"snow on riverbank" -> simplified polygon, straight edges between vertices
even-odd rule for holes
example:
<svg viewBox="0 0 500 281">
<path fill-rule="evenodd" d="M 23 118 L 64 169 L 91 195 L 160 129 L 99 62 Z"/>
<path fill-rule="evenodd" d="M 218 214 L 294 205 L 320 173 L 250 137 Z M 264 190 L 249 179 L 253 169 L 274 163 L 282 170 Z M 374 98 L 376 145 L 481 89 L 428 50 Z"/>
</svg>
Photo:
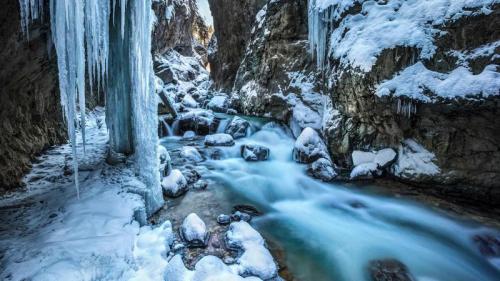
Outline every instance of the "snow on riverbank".
<svg viewBox="0 0 500 281">
<path fill-rule="evenodd" d="M 0 226 L 0 252 L 4 252 L 1 261 L 0 280 L 127 280 L 142 274 L 140 261 L 145 260 L 159 264 L 163 258 L 157 253 L 165 243 L 158 237 L 151 238 L 149 244 L 141 242 L 142 251 L 133 245 L 150 237 L 152 231 L 148 226 L 141 229 L 134 217 L 144 209 L 144 203 L 141 197 L 125 191 L 144 187 L 137 179 L 129 164 L 121 164 L 113 167 L 105 164 L 108 137 L 104 119 L 104 111 L 100 109 L 90 114 L 87 129 L 88 139 L 85 156 L 81 144 L 78 146 L 81 194 L 80 200 L 77 199 L 71 174 L 71 148 L 69 144 L 51 149 L 41 156 L 25 179 L 27 190 L 10 194 L 0 198 L 0 214 L 3 222 Z M 155 232 L 163 235 L 167 230 Z"/>
</svg>

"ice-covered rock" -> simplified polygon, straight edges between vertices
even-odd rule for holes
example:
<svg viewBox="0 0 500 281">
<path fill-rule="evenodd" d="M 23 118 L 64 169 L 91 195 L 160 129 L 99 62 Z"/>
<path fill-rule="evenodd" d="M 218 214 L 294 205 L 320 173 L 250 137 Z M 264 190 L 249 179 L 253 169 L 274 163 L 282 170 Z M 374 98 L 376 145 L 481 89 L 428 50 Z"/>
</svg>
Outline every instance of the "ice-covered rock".
<svg viewBox="0 0 500 281">
<path fill-rule="evenodd" d="M 418 181 L 428 179 L 433 176 L 440 174 L 440 168 L 434 163 L 436 160 L 435 154 L 430 152 L 415 141 L 411 139 L 406 139 L 401 145 L 399 149 L 398 158 L 396 162 L 392 167 L 391 171 L 394 176 L 407 180 L 416 180 Z"/>
<path fill-rule="evenodd" d="M 308 127 L 309 128 L 305 128 L 297 139 L 295 143 L 293 152 L 294 160 L 300 163 L 311 163 L 315 161 L 320 158 L 330 159 L 330 156 L 328 154 L 327 148 L 324 142 L 321 138 L 319 134 L 312 128 Z"/>
<path fill-rule="evenodd" d="M 205 145 L 208 146 L 232 146 L 235 144 L 234 140 L 232 136 L 228 134 L 213 134 L 215 135 L 210 135 L 206 136 L 205 141 Z"/>
<path fill-rule="evenodd" d="M 180 233 L 184 241 L 191 247 L 205 247 L 207 244 L 209 236 L 206 225 L 197 214 L 192 213 L 187 216 L 184 220 L 182 224 Z"/>
<path fill-rule="evenodd" d="M 182 147 L 180 155 L 181 155 L 181 157 L 189 162 L 195 162 L 193 163 L 201 162 L 204 160 L 197 148 L 190 146 L 186 146 Z"/>
<path fill-rule="evenodd" d="M 202 180 L 199 180 L 195 183 L 194 183 L 192 188 L 197 191 L 205 190 L 208 186 L 208 183 L 206 181 Z"/>
<path fill-rule="evenodd" d="M 196 133 L 193 131 L 186 131 L 183 136 L 182 138 L 185 140 L 191 140 L 195 138 L 196 137 Z"/>
<path fill-rule="evenodd" d="M 213 97 L 207 105 L 207 108 L 216 112 L 226 112 L 228 108 L 228 101 L 226 96 L 218 95 L 217 95 Z"/>
<path fill-rule="evenodd" d="M 240 117 L 236 116 L 232 119 L 232 120 L 227 126 L 225 130 L 225 133 L 232 135 L 234 139 L 242 138 L 247 136 L 247 132 L 250 127 L 250 123 L 246 120 Z"/>
<path fill-rule="evenodd" d="M 181 134 L 188 131 L 193 131 L 199 135 L 206 135 L 213 131 L 215 131 L 216 127 L 215 121 L 215 117 L 212 111 L 208 110 L 200 109 L 194 109 L 190 111 L 179 116 L 178 124 L 178 128 Z"/>
<path fill-rule="evenodd" d="M 247 276 L 256 276 L 264 280 L 268 280 L 277 276 L 277 267 L 275 262 L 269 251 L 265 246 L 265 242 L 261 235 L 246 222 L 241 221 L 232 223 L 231 224 L 227 233 L 226 234 L 226 243 L 229 247 L 243 252 L 237 260 L 237 264 L 232 266 L 240 275 Z"/>
<path fill-rule="evenodd" d="M 191 95 L 187 94 L 187 96 L 186 94 L 182 100 L 182 104 L 184 107 L 191 108 L 195 108 L 199 107 L 199 103 L 197 102 L 196 101 Z"/>
<path fill-rule="evenodd" d="M 366 163 L 373 163 L 377 154 L 374 152 L 356 151 L 353 151 L 352 156 L 353 166 L 357 166 Z"/>
<path fill-rule="evenodd" d="M 167 150 L 164 146 L 160 145 L 158 145 L 158 156 L 160 164 L 159 163 L 159 168 L 161 176 L 164 177 L 170 175 L 172 169 L 170 156 Z"/>
<path fill-rule="evenodd" d="M 222 225 L 229 225 L 231 222 L 231 217 L 228 215 L 227 215 L 222 214 L 217 217 L 217 222 Z"/>
<path fill-rule="evenodd" d="M 329 160 L 324 158 L 320 158 L 309 165 L 307 170 L 308 174 L 316 178 L 326 182 L 332 181 L 338 175 L 333 166 L 332 162 Z"/>
<path fill-rule="evenodd" d="M 352 180 L 365 179 L 370 179 L 374 177 L 374 175 L 379 175 L 380 171 L 377 164 L 373 162 L 367 162 L 369 163 L 364 163 L 357 166 L 351 171 L 350 177 Z"/>
<path fill-rule="evenodd" d="M 257 145 L 242 145 L 241 148 L 241 157 L 245 159 L 245 161 L 264 161 L 268 159 L 270 154 L 270 152 L 269 148 L 263 146 Z"/>
<path fill-rule="evenodd" d="M 379 165 L 379 167 L 383 169 L 388 167 L 389 166 L 396 160 L 397 154 L 392 148 L 386 148 L 388 149 L 383 149 L 378 151 L 375 157 L 374 162 Z"/>
<path fill-rule="evenodd" d="M 169 197 L 174 197 L 172 198 L 178 197 L 182 195 L 187 192 L 188 188 L 188 183 L 186 179 L 180 170 L 174 169 L 169 176 L 165 177 L 162 181 L 162 187 L 165 194 Z"/>
</svg>

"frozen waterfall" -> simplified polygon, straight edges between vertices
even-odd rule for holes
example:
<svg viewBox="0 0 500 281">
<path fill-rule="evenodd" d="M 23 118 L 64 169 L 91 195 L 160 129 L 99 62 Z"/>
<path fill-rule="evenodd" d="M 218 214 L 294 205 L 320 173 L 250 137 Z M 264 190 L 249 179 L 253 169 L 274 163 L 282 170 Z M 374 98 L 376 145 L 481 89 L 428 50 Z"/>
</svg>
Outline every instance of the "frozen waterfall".
<svg viewBox="0 0 500 281">
<path fill-rule="evenodd" d="M 163 202 L 160 184 L 156 146 L 158 141 L 157 130 L 157 98 L 154 91 L 154 77 L 151 53 L 151 34 L 153 19 L 152 0 L 50 0 L 50 18 L 52 37 L 56 49 L 61 100 L 73 150 L 73 164 L 77 192 L 79 197 L 76 130 L 79 122 L 82 130 L 83 143 L 85 147 L 85 95 L 86 85 L 92 91 L 96 82 L 98 89 L 106 89 L 107 122 L 110 133 L 111 150 L 129 155 L 134 154 L 138 174 L 149 189 L 141 192 L 145 197 L 147 213 L 151 214 L 159 208 Z M 29 23 L 42 17 L 44 0 L 19 0 L 21 9 L 21 22 L 24 33 L 28 34 Z M 84 84 L 87 75 L 89 85 Z M 80 121 L 77 116 L 79 108 Z"/>
</svg>

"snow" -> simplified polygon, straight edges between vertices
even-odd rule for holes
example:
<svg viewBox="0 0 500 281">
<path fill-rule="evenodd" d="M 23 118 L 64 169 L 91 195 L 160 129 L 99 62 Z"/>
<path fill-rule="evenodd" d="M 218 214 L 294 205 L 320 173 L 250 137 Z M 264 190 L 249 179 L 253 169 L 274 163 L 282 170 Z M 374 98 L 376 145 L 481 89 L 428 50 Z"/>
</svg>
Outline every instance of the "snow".
<svg viewBox="0 0 500 281">
<path fill-rule="evenodd" d="M 232 266 L 240 275 L 245 275 L 256 276 L 264 280 L 271 279 L 277 275 L 277 267 L 269 251 L 265 246 L 265 242 L 261 235 L 246 222 L 241 221 L 232 223 L 231 224 L 227 233 L 226 236 L 228 246 L 233 248 L 242 250 L 243 254 L 237 259 L 237 264 Z"/>
<path fill-rule="evenodd" d="M 195 108 L 199 107 L 199 105 L 191 95 L 187 94 L 188 95 L 185 95 L 182 101 L 182 105 L 188 108 Z"/>
<path fill-rule="evenodd" d="M 500 95 L 500 74 L 497 70 L 498 66 L 494 65 L 486 66 L 484 70 L 476 76 L 465 67 L 461 66 L 448 73 L 441 73 L 429 70 L 420 62 L 419 62 L 402 71 L 391 79 L 383 82 L 377 88 L 376 95 L 380 97 L 385 96 L 406 97 L 423 102 L 433 102 L 439 99 L 468 98 L 484 98 L 496 95 Z"/>
<path fill-rule="evenodd" d="M 182 191 L 186 189 L 187 185 L 188 184 L 186 179 L 180 170 L 176 169 L 174 169 L 169 176 L 166 177 L 162 180 L 161 185 L 164 191 L 170 196 L 174 197 L 179 196 Z"/>
<path fill-rule="evenodd" d="M 380 166 L 381 168 L 386 166 L 396 159 L 397 154 L 394 150 L 390 148 L 386 148 L 378 151 L 369 152 L 361 151 L 353 151 L 352 155 L 353 165 L 356 166 L 363 164 L 370 163 L 374 163 Z"/>
<path fill-rule="evenodd" d="M 295 160 L 301 163 L 307 163 L 312 162 L 320 158 L 330 159 L 327 149 L 325 144 L 318 133 L 313 129 L 307 126 L 302 132 L 297 139 L 294 145 L 294 156 Z"/>
<path fill-rule="evenodd" d="M 458 0 L 454 1 L 444 0 L 422 1 L 390 0 L 381 2 L 372 0 L 313 0 L 308 3 L 309 17 L 309 36 L 311 52 L 316 58 L 319 67 L 326 67 L 328 55 L 339 60 L 342 64 L 357 67 L 366 72 L 370 71 L 378 56 L 385 49 L 389 49 L 399 46 L 415 47 L 421 50 L 420 59 L 430 59 L 437 50 L 433 40 L 442 33 L 438 26 L 450 21 L 456 20 L 463 16 L 472 14 L 491 13 L 489 7 L 500 2 L 496 0 Z M 361 11 L 354 14 L 343 15 L 343 13 L 356 4 L 361 5 Z"/>
<path fill-rule="evenodd" d="M 221 134 L 208 135 L 206 136 L 205 141 L 205 145 L 208 146 L 233 146 L 235 142 L 232 136 L 228 134 L 220 133 Z"/>
<path fill-rule="evenodd" d="M 208 104 L 207 107 L 212 110 L 216 110 L 220 111 L 223 109 L 227 108 L 227 96 L 217 95 L 213 97 Z"/>
<path fill-rule="evenodd" d="M 191 213 L 184 220 L 181 228 L 183 239 L 187 242 L 194 242 L 205 243 L 208 234 L 206 225 L 197 214 Z"/>
<path fill-rule="evenodd" d="M 441 172 L 439 167 L 434 163 L 436 160 L 435 154 L 428 151 L 422 146 L 412 139 L 406 139 L 401 145 L 399 149 L 398 158 L 392 169 L 392 173 L 396 176 L 405 179 L 414 179 L 418 177 L 433 176 L 437 175 Z"/>
<path fill-rule="evenodd" d="M 371 178 L 375 172 L 376 173 L 378 170 L 378 166 L 377 164 L 372 162 L 367 162 L 369 163 L 364 163 L 357 166 L 351 171 L 350 177 L 351 179 L 366 178 Z"/>
<path fill-rule="evenodd" d="M 376 155 L 376 153 L 372 152 L 357 151 L 353 151 L 352 155 L 353 165 L 356 166 L 360 165 L 361 164 L 374 162 Z"/>
<path fill-rule="evenodd" d="M 196 147 L 188 146 L 184 146 L 183 148 L 182 146 L 181 152 L 180 154 L 182 158 L 190 162 L 202 162 L 203 160 L 203 158 L 200 153 L 197 149 Z"/>
</svg>

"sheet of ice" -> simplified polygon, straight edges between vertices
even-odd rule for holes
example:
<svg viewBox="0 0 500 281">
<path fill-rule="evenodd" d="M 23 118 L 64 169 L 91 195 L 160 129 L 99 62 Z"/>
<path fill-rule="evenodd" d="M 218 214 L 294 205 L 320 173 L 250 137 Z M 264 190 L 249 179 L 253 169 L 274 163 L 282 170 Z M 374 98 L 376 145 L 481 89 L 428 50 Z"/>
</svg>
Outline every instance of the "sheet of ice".
<svg viewBox="0 0 500 281">
<path fill-rule="evenodd" d="M 476 75 L 472 73 L 465 67 L 460 66 L 449 73 L 441 73 L 429 70 L 420 62 L 405 69 L 391 79 L 383 82 L 377 86 L 376 95 L 380 97 L 383 96 L 406 97 L 423 102 L 435 102 L 438 98 L 449 99 L 460 97 L 473 99 L 478 98 L 484 98 L 495 95 L 500 95 L 500 74 L 497 70 L 499 66 L 493 65 L 487 66 L 480 74 Z"/>
</svg>

